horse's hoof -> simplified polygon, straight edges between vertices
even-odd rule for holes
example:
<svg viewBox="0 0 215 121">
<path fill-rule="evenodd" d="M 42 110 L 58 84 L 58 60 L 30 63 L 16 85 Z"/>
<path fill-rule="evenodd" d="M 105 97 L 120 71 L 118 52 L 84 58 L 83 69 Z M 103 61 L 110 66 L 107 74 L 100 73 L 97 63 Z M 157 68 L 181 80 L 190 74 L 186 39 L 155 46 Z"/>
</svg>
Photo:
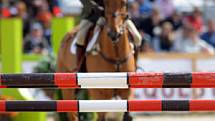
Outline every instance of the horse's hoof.
<svg viewBox="0 0 215 121">
<path fill-rule="evenodd" d="M 107 118 L 105 118 L 106 120 L 107 121 L 122 121 L 123 119 L 123 113 L 107 113 L 105 117 Z"/>
<path fill-rule="evenodd" d="M 123 121 L 133 121 L 133 118 L 128 114 L 130 113 L 124 113 Z"/>
</svg>

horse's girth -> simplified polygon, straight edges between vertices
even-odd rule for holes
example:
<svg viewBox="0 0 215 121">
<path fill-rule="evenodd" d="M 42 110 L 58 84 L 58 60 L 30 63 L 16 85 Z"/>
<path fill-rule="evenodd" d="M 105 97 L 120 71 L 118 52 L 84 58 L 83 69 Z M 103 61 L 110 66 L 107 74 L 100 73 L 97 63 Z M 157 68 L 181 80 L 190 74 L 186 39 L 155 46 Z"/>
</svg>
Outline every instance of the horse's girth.
<svg viewBox="0 0 215 121">
<path fill-rule="evenodd" d="M 129 61 L 129 60 L 133 55 L 133 51 L 132 50 L 128 53 L 130 54 L 126 54 L 128 55 L 123 58 L 113 59 L 108 57 L 100 50 L 99 49 L 98 53 L 105 61 L 111 64 L 115 65 L 116 72 L 120 72 L 121 65 L 122 65 L 127 62 Z"/>
</svg>

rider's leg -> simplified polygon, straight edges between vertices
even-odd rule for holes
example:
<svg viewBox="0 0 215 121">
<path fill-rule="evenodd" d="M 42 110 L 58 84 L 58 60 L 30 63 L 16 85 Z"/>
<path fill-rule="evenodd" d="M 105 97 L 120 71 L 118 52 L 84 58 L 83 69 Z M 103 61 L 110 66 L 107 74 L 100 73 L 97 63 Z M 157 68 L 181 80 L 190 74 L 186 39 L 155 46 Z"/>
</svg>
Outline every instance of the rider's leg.
<svg viewBox="0 0 215 121">
<path fill-rule="evenodd" d="M 105 18 L 104 17 L 100 17 L 98 20 L 94 29 L 94 33 L 96 33 L 100 28 L 101 30 L 102 25 L 103 27 L 105 23 Z"/>
<path fill-rule="evenodd" d="M 83 19 L 80 24 L 80 28 L 79 33 L 78 31 L 76 38 L 77 36 L 77 44 L 81 46 L 84 46 L 86 43 L 86 38 L 90 28 L 93 26 L 93 23 L 85 19 Z"/>
<path fill-rule="evenodd" d="M 86 38 L 90 28 L 93 26 L 93 23 L 85 19 L 81 21 L 80 26 L 80 31 L 78 32 L 76 38 L 77 36 L 77 40 L 76 45 L 77 45 L 76 54 L 76 59 L 77 67 L 78 71 L 79 71 L 84 60 L 85 48 L 84 48 L 86 44 Z"/>
<path fill-rule="evenodd" d="M 128 29 L 132 36 L 134 40 L 134 42 L 137 47 L 141 46 L 142 40 L 142 36 L 141 35 L 134 24 L 129 18 L 127 21 L 126 19 L 126 24 Z"/>
<path fill-rule="evenodd" d="M 81 46 L 77 44 L 76 57 L 76 59 L 77 71 L 82 71 L 80 70 L 84 60 L 85 49 L 84 46 Z"/>
</svg>

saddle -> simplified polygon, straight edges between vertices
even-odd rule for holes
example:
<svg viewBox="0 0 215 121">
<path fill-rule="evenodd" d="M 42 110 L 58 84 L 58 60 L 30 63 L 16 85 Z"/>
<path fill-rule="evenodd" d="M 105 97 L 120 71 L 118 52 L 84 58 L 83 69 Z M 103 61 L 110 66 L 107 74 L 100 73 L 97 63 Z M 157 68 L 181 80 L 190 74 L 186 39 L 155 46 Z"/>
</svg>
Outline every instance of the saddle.
<svg viewBox="0 0 215 121">
<path fill-rule="evenodd" d="M 97 25 L 94 26 L 90 28 L 90 31 L 89 29 L 86 39 L 85 43 L 86 41 L 85 47 L 86 45 L 86 52 L 90 52 L 93 48 L 97 42 L 99 35 L 102 29 L 103 24 L 104 26 L 105 21 L 102 17 L 98 20 Z M 76 47 L 77 37 L 75 37 L 72 43 L 70 52 L 73 54 L 76 54 L 76 49 L 77 49 Z"/>
<path fill-rule="evenodd" d="M 87 53 L 91 52 L 91 54 L 96 55 L 100 50 L 100 48 L 98 44 L 97 45 L 98 41 L 97 41 L 101 31 L 102 31 L 103 27 L 105 24 L 105 20 L 104 18 L 100 18 L 102 19 L 98 20 L 100 24 L 92 27 L 89 29 L 86 39 L 86 43 L 84 47 L 84 52 L 85 54 L 82 54 L 83 58 L 85 58 L 85 57 Z M 138 52 L 136 47 L 135 46 L 133 39 L 132 33 L 128 28 L 129 37 L 129 41 L 130 39 L 131 46 L 135 52 L 135 59 L 137 59 L 138 53 L 136 52 Z M 72 54 L 76 54 L 77 56 L 77 48 L 76 41 L 77 43 L 77 38 L 76 36 L 73 40 L 72 45 L 71 43 L 70 51 Z M 85 59 L 78 59 L 79 62 L 80 60 L 81 65 L 85 63 Z M 78 67 L 80 67 L 79 65 Z"/>
<path fill-rule="evenodd" d="M 89 52 L 91 49 L 88 49 L 93 47 L 89 47 L 89 45 L 93 46 L 95 44 L 92 44 L 92 42 L 94 43 L 96 42 L 98 37 L 96 37 L 95 36 L 94 31 L 93 33 L 95 26 L 94 26 L 90 28 L 86 37 L 86 41 L 85 41 L 86 43 L 84 47 L 80 47 L 83 48 L 81 49 L 82 52 L 80 53 L 82 53 L 80 56 L 79 52 L 76 52 L 81 50 L 79 50 L 81 48 L 77 46 L 76 41 L 77 43 L 77 40 L 76 35 L 78 31 L 77 31 L 74 33 L 72 38 L 69 39 L 72 41 L 70 47 L 70 53 L 73 55 L 77 55 L 75 56 L 74 56 L 79 63 L 80 64 L 76 64 L 77 66 L 71 71 L 74 72 L 86 72 L 86 51 L 87 53 L 86 49 L 87 51 L 87 47 Z M 98 36 L 100 34 L 96 35 Z"/>
</svg>

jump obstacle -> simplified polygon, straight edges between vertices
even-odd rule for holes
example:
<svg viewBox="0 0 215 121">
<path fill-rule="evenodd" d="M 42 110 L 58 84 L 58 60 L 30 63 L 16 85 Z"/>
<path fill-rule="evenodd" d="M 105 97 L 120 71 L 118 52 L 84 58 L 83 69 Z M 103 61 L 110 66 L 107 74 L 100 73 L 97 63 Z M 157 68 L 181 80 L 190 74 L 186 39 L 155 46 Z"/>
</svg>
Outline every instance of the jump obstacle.
<svg viewBox="0 0 215 121">
<path fill-rule="evenodd" d="M 207 73 L 199 72 L 201 73 L 144 73 L 134 73 L 129 73 L 61 73 L 39 74 L 0 74 L 0 88 L 86 88 L 84 89 L 91 88 L 101 88 L 103 89 L 108 88 L 126 88 L 124 89 L 131 88 L 215 88 L 215 72 Z"/>
<path fill-rule="evenodd" d="M 89 100 L 91 101 L 85 100 L 66 100 L 62 101 L 0 101 L 0 112 L 151 112 L 172 111 L 193 111 L 191 112 L 200 111 L 215 111 L 215 100 L 148 100 L 142 101 L 132 100 L 126 101 L 128 100 Z"/>
<path fill-rule="evenodd" d="M 160 73 L 130 73 L 67 73 L 33 74 L 0 74 L 0 82 L 1 88 L 41 88 L 45 87 L 52 88 L 181 88 L 179 87 L 188 88 L 215 88 L 215 73 Z M 163 111 L 215 111 L 215 100 L 63 100 L 59 101 L 0 101 L 0 112 L 149 112 L 154 111 L 158 112 Z"/>
</svg>

